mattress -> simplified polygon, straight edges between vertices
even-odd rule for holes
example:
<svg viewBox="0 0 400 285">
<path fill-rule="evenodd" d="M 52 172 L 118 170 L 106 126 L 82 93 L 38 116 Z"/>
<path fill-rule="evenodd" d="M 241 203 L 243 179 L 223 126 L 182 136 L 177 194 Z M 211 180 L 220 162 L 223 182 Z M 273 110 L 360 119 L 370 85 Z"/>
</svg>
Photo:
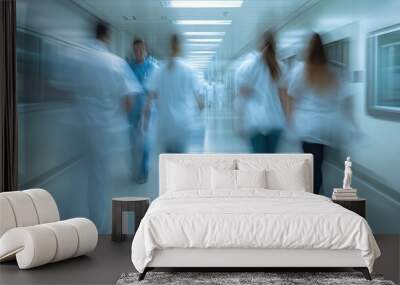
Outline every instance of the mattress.
<svg viewBox="0 0 400 285">
<path fill-rule="evenodd" d="M 210 193 L 192 190 L 166 193 L 155 200 L 142 220 L 132 243 L 132 261 L 136 269 L 141 273 L 152 260 L 156 250 L 171 249 L 313 249 L 348 250 L 359 250 L 367 267 L 372 271 L 374 261 L 380 254 L 379 248 L 365 219 L 358 215 L 332 202 L 327 198 L 322 196 L 300 191 L 285 191 L 258 189 L 248 189 L 237 191 L 222 191 L 218 193 Z"/>
</svg>

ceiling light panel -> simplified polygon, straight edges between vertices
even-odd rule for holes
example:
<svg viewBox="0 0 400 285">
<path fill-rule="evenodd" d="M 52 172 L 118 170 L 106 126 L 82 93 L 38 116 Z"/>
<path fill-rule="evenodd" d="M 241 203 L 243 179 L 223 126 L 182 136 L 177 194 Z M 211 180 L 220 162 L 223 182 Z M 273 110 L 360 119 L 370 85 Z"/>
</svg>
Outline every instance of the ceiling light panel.
<svg viewBox="0 0 400 285">
<path fill-rule="evenodd" d="M 192 62 L 206 61 L 210 61 L 213 59 L 211 58 L 200 58 L 196 59 L 192 58 L 187 59 Z"/>
<path fill-rule="evenodd" d="M 232 22 L 232 20 L 177 20 L 173 22 L 178 25 L 230 25 Z"/>
<path fill-rule="evenodd" d="M 204 62 L 210 63 L 211 62 L 211 58 L 206 60 L 201 61 L 197 61 L 191 60 L 189 58 L 188 62 L 199 64 L 197 63 L 206 63 Z"/>
<path fill-rule="evenodd" d="M 195 54 L 191 53 L 190 55 L 189 53 L 189 57 L 210 57 L 214 55 L 212 54 Z"/>
<path fill-rule="evenodd" d="M 205 51 L 203 50 L 194 50 L 190 51 L 190 52 L 189 56 L 194 57 L 205 57 L 212 56 L 212 54 L 193 54 L 194 52 L 201 51 Z M 213 51 L 211 50 L 206 50 L 209 51 Z M 213 53 L 215 53 L 214 51 Z"/>
<path fill-rule="evenodd" d="M 222 39 L 220 38 L 191 38 L 187 39 L 188 42 L 205 43 L 213 43 L 222 42 Z"/>
<path fill-rule="evenodd" d="M 195 54 L 191 53 L 190 55 L 189 53 L 189 57 L 210 57 L 214 55 L 212 54 Z"/>
<path fill-rule="evenodd" d="M 183 34 L 186 36 L 224 36 L 225 34 L 225 32 L 184 32 Z"/>
<path fill-rule="evenodd" d="M 218 47 L 218 44 L 212 43 L 192 43 L 185 45 L 191 49 L 209 49 Z"/>
<path fill-rule="evenodd" d="M 206 59 L 187 59 L 191 62 L 208 62 L 213 58 L 208 58 Z"/>
<path fill-rule="evenodd" d="M 192 66 L 205 67 L 211 64 L 209 63 L 211 62 L 207 62 L 205 63 L 191 63 Z"/>
<path fill-rule="evenodd" d="M 210 1 L 204 0 L 193 0 L 189 1 L 185 0 L 166 0 L 161 2 L 163 6 L 163 7 L 172 8 L 238 8 L 242 6 L 243 2 L 243 0 L 214 0 Z"/>
<path fill-rule="evenodd" d="M 217 52 L 213 51 L 192 51 L 191 54 L 214 54 Z"/>
</svg>

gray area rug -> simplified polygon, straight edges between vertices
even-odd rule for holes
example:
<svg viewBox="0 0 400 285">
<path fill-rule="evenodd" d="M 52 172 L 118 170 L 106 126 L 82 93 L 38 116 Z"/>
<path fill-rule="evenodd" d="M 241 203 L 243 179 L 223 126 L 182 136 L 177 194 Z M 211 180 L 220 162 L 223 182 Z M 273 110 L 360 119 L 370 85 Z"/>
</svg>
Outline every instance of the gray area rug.
<svg viewBox="0 0 400 285">
<path fill-rule="evenodd" d="M 299 284 L 317 284 L 332 285 L 363 284 L 396 285 L 392 281 L 384 280 L 382 276 L 372 275 L 373 281 L 366 280 L 360 272 L 319 272 L 315 273 L 309 272 L 148 272 L 144 280 L 138 282 L 138 273 L 123 273 L 115 285 L 137 285 L 155 284 L 159 285 L 168 284 L 174 285 L 197 284 L 230 285 L 241 284 L 239 285 L 254 284 L 265 284 L 270 285 L 282 284 L 286 285 Z"/>
</svg>

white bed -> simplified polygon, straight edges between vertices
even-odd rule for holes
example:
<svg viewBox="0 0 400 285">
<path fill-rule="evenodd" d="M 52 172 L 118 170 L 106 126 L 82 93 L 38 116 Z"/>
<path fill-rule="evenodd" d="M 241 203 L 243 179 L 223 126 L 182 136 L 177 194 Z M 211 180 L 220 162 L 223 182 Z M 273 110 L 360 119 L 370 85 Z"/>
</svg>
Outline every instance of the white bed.
<svg viewBox="0 0 400 285">
<path fill-rule="evenodd" d="M 132 262 L 143 278 L 148 269 L 159 267 L 235 267 L 239 268 L 260 267 L 352 267 L 361 269 L 367 279 L 372 269 L 374 261 L 381 254 L 368 225 L 362 217 L 335 204 L 325 197 L 312 194 L 312 155 L 305 154 L 162 154 L 159 163 L 159 185 L 160 197 L 153 202 L 141 223 L 132 243 Z M 235 185 L 231 186 L 231 176 Z"/>
</svg>

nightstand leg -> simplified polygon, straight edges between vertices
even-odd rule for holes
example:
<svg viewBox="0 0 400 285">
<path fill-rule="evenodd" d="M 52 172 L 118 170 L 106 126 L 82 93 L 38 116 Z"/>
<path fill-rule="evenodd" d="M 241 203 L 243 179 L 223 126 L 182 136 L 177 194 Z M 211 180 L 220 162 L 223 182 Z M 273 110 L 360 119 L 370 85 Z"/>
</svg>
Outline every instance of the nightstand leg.
<svg viewBox="0 0 400 285">
<path fill-rule="evenodd" d="M 122 232 L 122 205 L 119 203 L 113 202 L 112 205 L 112 240 L 115 241 L 123 241 L 124 238 Z"/>
</svg>

